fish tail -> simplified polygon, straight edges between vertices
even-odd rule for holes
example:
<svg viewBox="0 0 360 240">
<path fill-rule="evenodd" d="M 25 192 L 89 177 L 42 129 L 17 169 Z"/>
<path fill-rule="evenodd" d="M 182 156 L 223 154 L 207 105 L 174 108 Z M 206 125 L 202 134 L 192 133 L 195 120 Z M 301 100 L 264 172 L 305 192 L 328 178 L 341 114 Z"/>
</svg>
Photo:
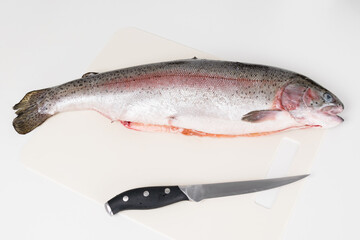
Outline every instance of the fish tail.
<svg viewBox="0 0 360 240">
<path fill-rule="evenodd" d="M 53 115 L 46 113 L 41 113 L 39 106 L 44 100 L 49 89 L 38 90 L 32 91 L 26 94 L 20 102 L 13 106 L 13 109 L 16 110 L 17 117 L 13 121 L 13 125 L 16 131 L 20 134 L 26 134 L 28 133 L 43 123 L 47 119 Z"/>
</svg>

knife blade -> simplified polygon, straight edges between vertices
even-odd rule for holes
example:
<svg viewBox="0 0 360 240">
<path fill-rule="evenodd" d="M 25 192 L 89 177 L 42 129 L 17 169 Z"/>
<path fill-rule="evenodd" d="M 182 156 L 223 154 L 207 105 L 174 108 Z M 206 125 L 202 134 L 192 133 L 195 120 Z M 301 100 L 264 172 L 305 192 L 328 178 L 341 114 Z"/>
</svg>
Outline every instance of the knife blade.
<svg viewBox="0 0 360 240">
<path fill-rule="evenodd" d="M 299 176 L 294 176 L 279 178 L 266 179 L 246 181 L 204 184 L 177 186 L 157 186 L 137 188 L 126 191 L 114 197 L 104 204 L 107 211 L 111 216 L 121 211 L 128 210 L 137 210 L 152 209 L 161 207 L 185 200 L 198 202 L 204 199 L 230 196 L 251 193 L 275 188 L 295 182 L 308 176 L 309 175 L 297 175 Z"/>
</svg>

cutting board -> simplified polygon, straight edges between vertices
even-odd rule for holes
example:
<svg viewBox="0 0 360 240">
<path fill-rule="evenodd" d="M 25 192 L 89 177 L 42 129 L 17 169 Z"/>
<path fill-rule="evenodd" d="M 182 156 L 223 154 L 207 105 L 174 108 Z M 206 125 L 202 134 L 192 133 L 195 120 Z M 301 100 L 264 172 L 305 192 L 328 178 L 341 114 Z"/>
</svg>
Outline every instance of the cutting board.
<svg viewBox="0 0 360 240">
<path fill-rule="evenodd" d="M 176 134 L 140 132 L 127 129 L 118 122 L 112 122 L 94 111 L 78 111 L 58 114 L 48 120 L 41 126 L 31 133 L 32 137 L 24 148 L 21 156 L 23 165 L 97 202 L 101 208 L 106 201 L 123 191 L 133 188 L 155 185 L 181 185 L 259 179 L 279 175 L 294 175 L 307 173 L 313 161 L 316 150 L 325 131 L 317 129 L 291 131 L 269 136 L 248 138 L 242 137 L 227 139 L 193 137 Z M 278 239 L 289 217 L 302 183 L 298 182 L 283 187 L 274 194 L 270 206 L 265 207 L 260 204 L 264 200 L 257 194 L 252 194 L 205 200 L 199 203 L 183 202 L 159 209 L 142 211 L 127 211 L 114 216 L 114 220 L 125 216 L 175 239 Z M 128 28 L 117 32 L 94 61 L 90 64 L 89 71 L 100 72 L 142 64 L 193 57 L 215 59 L 212 55 L 199 51 L 134 28 Z M 296 147 L 292 154 L 286 152 L 288 143 Z M 276 160 L 280 155 L 287 163 Z"/>
</svg>

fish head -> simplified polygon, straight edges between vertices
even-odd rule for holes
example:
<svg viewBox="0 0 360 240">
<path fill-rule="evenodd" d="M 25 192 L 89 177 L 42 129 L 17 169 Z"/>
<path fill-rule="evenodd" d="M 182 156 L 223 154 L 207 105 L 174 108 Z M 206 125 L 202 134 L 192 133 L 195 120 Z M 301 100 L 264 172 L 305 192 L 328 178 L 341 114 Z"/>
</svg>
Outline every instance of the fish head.
<svg viewBox="0 0 360 240">
<path fill-rule="evenodd" d="M 293 116 L 295 120 L 303 124 L 328 128 L 336 126 L 344 121 L 338 114 L 344 110 L 344 105 L 337 96 L 318 84 L 304 76 L 300 76 L 299 79 L 289 84 L 284 88 L 282 96 L 282 106 Z"/>
</svg>

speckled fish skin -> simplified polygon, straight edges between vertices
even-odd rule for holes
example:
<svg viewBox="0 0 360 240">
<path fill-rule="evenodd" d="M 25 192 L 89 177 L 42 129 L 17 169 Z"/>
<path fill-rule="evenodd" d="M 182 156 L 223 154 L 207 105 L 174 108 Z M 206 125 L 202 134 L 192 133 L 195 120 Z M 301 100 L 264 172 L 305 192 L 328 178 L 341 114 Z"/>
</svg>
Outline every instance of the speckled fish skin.
<svg viewBox="0 0 360 240">
<path fill-rule="evenodd" d="M 259 65 L 210 60 L 189 59 L 151 64 L 133 67 L 91 75 L 51 88 L 30 92 L 13 108 L 17 110 L 18 117 L 14 119 L 13 125 L 18 132 L 24 134 L 35 128 L 52 115 L 66 111 L 91 109 L 98 111 L 112 120 L 130 123 L 140 123 L 146 126 L 170 126 L 179 129 L 189 129 L 203 133 L 225 135 L 242 135 L 270 133 L 295 128 L 318 127 L 332 127 L 344 121 L 336 115 L 343 110 L 343 104 L 335 95 L 306 77 L 293 72 L 277 68 Z"/>
</svg>

